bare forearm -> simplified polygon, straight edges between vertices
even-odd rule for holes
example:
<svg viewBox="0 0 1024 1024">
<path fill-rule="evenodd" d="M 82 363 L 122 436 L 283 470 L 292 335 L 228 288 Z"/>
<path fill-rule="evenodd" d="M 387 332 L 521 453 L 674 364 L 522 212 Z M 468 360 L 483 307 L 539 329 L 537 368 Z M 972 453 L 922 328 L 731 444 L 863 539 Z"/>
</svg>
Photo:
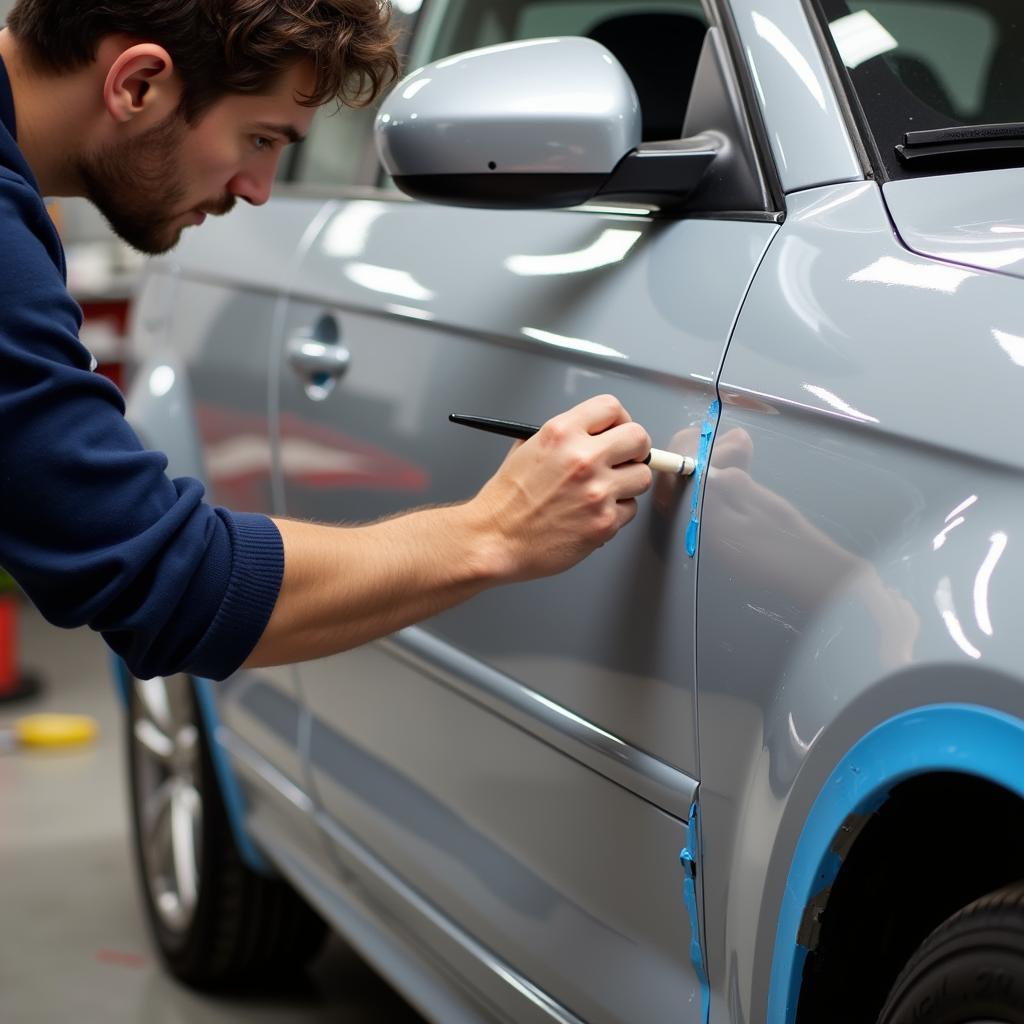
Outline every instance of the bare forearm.
<svg viewBox="0 0 1024 1024">
<path fill-rule="evenodd" d="M 267 629 L 245 665 L 250 668 L 308 660 L 343 651 L 392 632 L 451 607 L 499 581 L 495 560 L 490 554 L 485 530 L 478 528 L 467 505 L 422 510 L 366 526 L 334 527 L 284 520 L 276 521 L 285 547 L 285 572 L 281 592 Z"/>
<path fill-rule="evenodd" d="M 636 515 L 636 496 L 650 488 L 651 470 L 639 462 L 650 449 L 650 438 L 611 396 L 598 396 L 547 422 L 532 440 L 514 446 L 499 470 L 471 501 L 450 507 L 425 509 L 366 526 L 332 527 L 282 520 L 277 523 L 284 541 L 285 567 L 282 588 L 265 633 L 245 665 L 250 668 L 296 662 L 330 655 L 378 638 L 458 604 L 492 585 L 542 577 L 567 570 L 613 536 Z"/>
</svg>

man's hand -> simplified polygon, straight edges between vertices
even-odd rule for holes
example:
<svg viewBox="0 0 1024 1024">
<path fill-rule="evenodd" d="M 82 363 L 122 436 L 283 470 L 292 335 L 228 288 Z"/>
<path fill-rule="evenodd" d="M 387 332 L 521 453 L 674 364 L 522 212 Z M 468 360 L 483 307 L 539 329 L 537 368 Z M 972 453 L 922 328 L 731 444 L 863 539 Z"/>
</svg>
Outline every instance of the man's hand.
<svg viewBox="0 0 1024 1024">
<path fill-rule="evenodd" d="M 285 547 L 285 574 L 280 595 L 265 633 L 245 664 L 250 668 L 303 661 L 336 653 L 388 634 L 447 609 L 496 584 L 551 575 L 570 568 L 611 538 L 636 515 L 636 498 L 651 486 L 652 471 L 640 462 L 652 447 L 647 431 L 633 422 L 616 398 L 601 395 L 547 422 L 533 438 L 514 447 L 496 474 L 473 500 L 456 506 L 420 510 L 365 526 L 335 528 L 283 520 L 277 522 Z"/>
<path fill-rule="evenodd" d="M 478 516 L 485 537 L 490 532 L 490 548 L 498 581 L 522 580 L 559 573 L 573 566 L 610 539 L 637 514 L 636 498 L 651 488 L 652 472 L 642 461 L 652 448 L 647 431 L 634 421 L 614 396 L 595 397 L 545 423 L 533 439 L 516 444 L 499 470 L 465 510 Z"/>
</svg>

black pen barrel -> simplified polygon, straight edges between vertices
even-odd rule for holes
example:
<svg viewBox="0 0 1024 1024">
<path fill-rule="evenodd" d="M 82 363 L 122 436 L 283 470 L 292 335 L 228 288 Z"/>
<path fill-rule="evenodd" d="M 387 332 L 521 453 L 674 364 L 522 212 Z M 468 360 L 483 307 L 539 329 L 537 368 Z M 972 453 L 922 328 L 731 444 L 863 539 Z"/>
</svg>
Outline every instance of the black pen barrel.
<svg viewBox="0 0 1024 1024">
<path fill-rule="evenodd" d="M 498 419 L 458 414 L 449 414 L 449 420 L 453 423 L 508 437 L 525 440 L 537 433 L 539 426 Z"/>
</svg>

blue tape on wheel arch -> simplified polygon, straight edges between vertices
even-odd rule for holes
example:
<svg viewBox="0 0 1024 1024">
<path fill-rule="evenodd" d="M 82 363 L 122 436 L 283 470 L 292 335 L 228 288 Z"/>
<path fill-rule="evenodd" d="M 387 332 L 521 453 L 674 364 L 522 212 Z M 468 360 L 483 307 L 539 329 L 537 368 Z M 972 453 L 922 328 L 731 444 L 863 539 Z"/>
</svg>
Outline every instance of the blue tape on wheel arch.
<svg viewBox="0 0 1024 1024">
<path fill-rule="evenodd" d="M 702 425 L 700 440 L 694 475 L 694 484 L 691 519 L 687 529 L 686 542 L 688 555 L 692 558 L 696 554 L 699 532 L 699 518 L 702 477 L 709 460 L 711 445 L 720 414 L 720 401 L 716 398 L 709 407 Z"/>
<path fill-rule="evenodd" d="M 680 857 L 684 872 L 683 895 L 691 930 L 690 957 L 700 986 L 702 1007 L 700 1021 L 707 1024 L 710 1010 L 710 989 L 704 963 L 700 935 L 696 885 L 697 861 L 700 847 L 698 813 L 696 801 L 690 805 L 687 827 L 687 843 L 681 852 Z"/>
<path fill-rule="evenodd" d="M 219 719 L 214 692 L 215 682 L 193 676 L 195 692 L 209 742 L 211 755 L 233 836 L 241 859 L 250 869 L 259 874 L 269 875 L 273 873 L 267 862 L 255 845 L 245 827 L 245 806 L 242 791 L 224 748 L 217 739 Z"/>
<path fill-rule="evenodd" d="M 870 730 L 839 762 L 820 791 L 803 826 L 790 867 L 779 914 L 771 971 L 767 1019 L 770 1024 L 791 1024 L 795 1020 L 806 949 L 797 944 L 798 929 L 806 903 L 834 882 L 841 862 L 830 849 L 836 833 L 850 813 L 864 813 L 878 807 L 893 786 L 913 776 L 942 771 L 974 775 L 1000 785 L 1024 798 L 1024 720 L 986 707 L 963 704 L 929 705 L 902 713 Z"/>
</svg>

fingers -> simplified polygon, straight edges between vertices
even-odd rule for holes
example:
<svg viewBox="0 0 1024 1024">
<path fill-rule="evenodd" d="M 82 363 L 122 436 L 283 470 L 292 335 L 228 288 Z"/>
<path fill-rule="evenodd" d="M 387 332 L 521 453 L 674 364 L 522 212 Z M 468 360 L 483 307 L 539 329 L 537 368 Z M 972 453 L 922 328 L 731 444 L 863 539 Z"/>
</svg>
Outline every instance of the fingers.
<svg viewBox="0 0 1024 1024">
<path fill-rule="evenodd" d="M 652 446 L 649 434 L 642 426 L 632 421 L 612 428 L 601 434 L 598 440 L 606 454 L 609 464 L 615 466 L 625 463 L 643 461 L 650 452 Z"/>
<path fill-rule="evenodd" d="M 610 540 L 638 515 L 638 504 L 636 497 L 644 493 L 650 488 L 653 475 L 649 467 L 639 463 L 629 463 L 610 471 L 610 491 L 605 501 L 593 507 L 592 512 L 595 530 L 594 540 L 599 546 Z"/>
<path fill-rule="evenodd" d="M 616 532 L 624 527 L 636 517 L 638 510 L 638 502 L 634 499 L 628 499 L 617 502 L 617 519 Z"/>
<path fill-rule="evenodd" d="M 588 400 L 545 423 L 541 430 L 541 444 L 558 445 L 581 432 L 595 438 L 598 443 L 597 452 L 601 461 L 608 465 L 618 465 L 625 462 L 642 461 L 650 452 L 651 440 L 646 430 L 633 422 L 629 414 L 617 399 L 609 395 L 602 395 Z"/>
<path fill-rule="evenodd" d="M 542 427 L 539 441 L 547 448 L 571 445 L 570 479 L 578 485 L 587 485 L 591 505 L 606 521 L 604 526 L 615 531 L 636 515 L 633 499 L 647 492 L 653 481 L 652 471 L 643 462 L 651 450 L 651 437 L 642 426 L 634 422 L 615 396 L 601 395 L 586 401 L 550 420 Z M 607 504 L 620 506 L 615 509 L 600 507 Z"/>
<path fill-rule="evenodd" d="M 611 396 L 597 396 L 544 423 L 535 438 L 512 448 L 501 468 L 474 499 L 498 541 L 498 547 L 507 553 L 505 576 L 510 579 L 529 579 L 564 571 L 606 543 L 638 515 L 637 498 L 652 487 L 653 471 L 641 461 L 650 452 L 651 440 L 645 428 L 633 422 L 621 403 Z"/>
<path fill-rule="evenodd" d="M 601 546 L 610 541 L 627 525 L 638 515 L 638 501 L 634 498 L 627 498 L 613 503 L 609 507 L 599 510 L 595 509 L 592 513 L 589 531 L 589 540 L 592 549 Z"/>
<path fill-rule="evenodd" d="M 579 427 L 591 434 L 600 434 L 618 425 L 630 422 L 631 418 L 617 398 L 610 395 L 600 395 L 582 402 L 554 420 L 564 420 L 568 427 Z"/>
<path fill-rule="evenodd" d="M 612 498 L 618 501 L 635 498 L 647 492 L 651 487 L 653 480 L 653 474 L 649 467 L 641 463 L 631 462 L 616 467 L 612 472 L 611 476 Z"/>
</svg>

